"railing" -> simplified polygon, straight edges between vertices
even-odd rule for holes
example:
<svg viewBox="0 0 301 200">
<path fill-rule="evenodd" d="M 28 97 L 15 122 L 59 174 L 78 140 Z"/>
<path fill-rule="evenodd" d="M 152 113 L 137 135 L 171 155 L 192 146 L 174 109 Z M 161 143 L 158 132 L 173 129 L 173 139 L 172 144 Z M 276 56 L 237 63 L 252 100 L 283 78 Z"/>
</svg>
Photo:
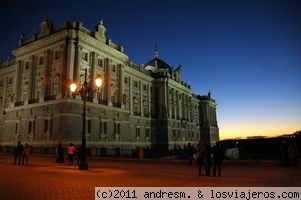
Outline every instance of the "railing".
<svg viewBox="0 0 301 200">
<path fill-rule="evenodd" d="M 48 96 L 44 97 L 44 101 L 55 100 L 56 100 L 56 95 L 50 95 L 52 96 Z"/>
<path fill-rule="evenodd" d="M 20 102 L 15 102 L 14 105 L 15 107 L 19 106 L 23 106 L 24 105 L 24 101 L 18 101 Z"/>
<path fill-rule="evenodd" d="M 28 101 L 28 104 L 38 103 L 39 101 L 39 99 L 37 97 L 36 99 L 32 99 Z"/>
<path fill-rule="evenodd" d="M 108 105 L 108 101 L 106 100 L 102 100 L 100 99 L 98 100 L 99 104 Z"/>
<path fill-rule="evenodd" d="M 114 102 L 112 103 L 113 107 L 121 108 L 121 104 L 120 103 L 116 103 Z"/>
</svg>

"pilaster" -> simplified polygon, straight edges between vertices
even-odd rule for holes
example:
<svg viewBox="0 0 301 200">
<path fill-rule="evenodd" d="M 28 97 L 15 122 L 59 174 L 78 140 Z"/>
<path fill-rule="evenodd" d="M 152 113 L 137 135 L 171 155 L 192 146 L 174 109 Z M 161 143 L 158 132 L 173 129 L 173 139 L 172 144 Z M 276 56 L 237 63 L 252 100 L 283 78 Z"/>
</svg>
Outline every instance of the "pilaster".
<svg viewBox="0 0 301 200">
<path fill-rule="evenodd" d="M 108 57 L 107 59 L 105 59 L 106 76 L 107 77 L 106 80 L 107 81 L 106 84 L 107 82 L 106 86 L 107 84 L 106 90 L 107 88 L 106 92 L 106 96 L 108 103 L 109 106 L 112 106 L 111 97 L 111 61 Z"/>
<path fill-rule="evenodd" d="M 119 84 L 120 84 L 119 87 L 119 98 L 122 110 L 123 108 L 124 110 L 125 106 L 123 101 L 124 87 L 124 67 L 123 65 L 119 65 L 119 73 L 120 71 L 119 77 L 119 81 L 120 79 Z"/>
</svg>

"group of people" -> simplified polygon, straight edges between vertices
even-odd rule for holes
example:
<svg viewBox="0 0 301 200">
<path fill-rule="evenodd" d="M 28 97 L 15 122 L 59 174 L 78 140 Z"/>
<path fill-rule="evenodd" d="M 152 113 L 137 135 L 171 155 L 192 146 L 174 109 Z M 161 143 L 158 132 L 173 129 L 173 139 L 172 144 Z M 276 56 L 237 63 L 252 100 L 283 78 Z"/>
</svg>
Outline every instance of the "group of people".
<svg viewBox="0 0 301 200">
<path fill-rule="evenodd" d="M 74 158 L 75 154 L 78 158 L 77 161 L 78 166 L 79 164 L 79 157 L 80 159 L 82 152 L 81 147 L 80 145 L 77 149 L 77 152 L 75 147 L 71 142 L 66 149 L 65 147 L 64 147 L 61 141 L 60 141 L 58 145 L 57 144 L 56 153 L 57 156 L 56 161 L 58 163 L 62 163 L 66 162 L 64 160 L 65 148 L 67 152 L 68 158 L 68 163 L 69 165 L 73 165 Z M 28 165 L 29 156 L 30 152 L 30 147 L 28 143 L 25 143 L 24 147 L 21 143 L 21 141 L 18 141 L 17 145 L 14 149 L 14 160 L 13 164 L 16 165 L 24 165 L 24 164 Z"/>
<path fill-rule="evenodd" d="M 30 147 L 29 147 L 28 143 L 25 143 L 24 147 L 21 143 L 21 141 L 18 141 L 18 143 L 15 149 L 14 150 L 14 163 L 12 164 L 17 165 L 15 164 L 21 165 L 21 162 L 23 166 L 25 164 L 28 165 L 28 159 L 30 151 Z"/>
<path fill-rule="evenodd" d="M 210 168 L 212 165 L 212 159 L 213 161 L 213 176 L 217 176 L 219 177 L 221 176 L 221 172 L 222 160 L 223 162 L 225 152 L 224 151 L 220 144 L 220 142 L 216 142 L 215 146 L 213 147 L 209 147 L 211 146 L 206 144 L 201 140 L 200 139 L 198 143 L 196 146 L 196 154 L 194 149 L 189 142 L 187 149 L 188 157 L 188 161 L 191 166 L 193 160 L 193 156 L 196 155 L 196 159 L 198 163 L 198 172 L 199 176 L 210 176 Z M 202 169 L 204 166 L 204 175 Z"/>
<path fill-rule="evenodd" d="M 68 164 L 73 166 L 74 156 L 77 156 L 77 165 L 79 165 L 79 161 L 82 154 L 82 149 L 80 145 L 77 149 L 77 152 L 75 146 L 74 147 L 73 143 L 70 143 L 66 149 L 66 150 L 68 157 Z M 60 140 L 58 146 L 57 144 L 56 152 L 57 156 L 56 161 L 58 163 L 64 163 L 64 159 L 65 149 L 63 145 Z"/>
</svg>

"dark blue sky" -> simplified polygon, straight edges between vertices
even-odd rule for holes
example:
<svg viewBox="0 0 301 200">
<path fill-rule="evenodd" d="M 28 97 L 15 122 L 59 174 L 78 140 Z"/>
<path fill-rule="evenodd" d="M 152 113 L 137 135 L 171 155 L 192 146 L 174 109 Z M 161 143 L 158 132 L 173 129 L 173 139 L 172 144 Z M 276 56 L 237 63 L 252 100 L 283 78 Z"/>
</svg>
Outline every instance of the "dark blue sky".
<svg viewBox="0 0 301 200">
<path fill-rule="evenodd" d="M 31 37 L 34 27 L 39 25 L 44 17 L 54 21 L 55 27 L 60 27 L 68 20 L 82 21 L 84 26 L 92 30 L 100 19 L 104 19 L 104 23 L 107 29 L 107 36 L 117 43 L 123 45 L 127 54 L 131 60 L 138 64 L 144 64 L 153 57 L 155 44 L 157 44 L 160 58 L 174 66 L 182 65 L 183 73 L 183 79 L 191 85 L 194 92 L 206 95 L 209 89 L 218 103 L 218 117 L 221 138 L 260 135 L 270 135 L 293 132 L 301 128 L 301 14 L 301 1 L 285 0 L 218 0 L 151 0 L 143 0 L 77 1 L 28 1 L 2 0 L 0 10 L 0 21 L 1 31 L 0 56 L 5 60 L 13 48 L 17 47 L 19 35 L 23 31 L 27 37 Z"/>
</svg>

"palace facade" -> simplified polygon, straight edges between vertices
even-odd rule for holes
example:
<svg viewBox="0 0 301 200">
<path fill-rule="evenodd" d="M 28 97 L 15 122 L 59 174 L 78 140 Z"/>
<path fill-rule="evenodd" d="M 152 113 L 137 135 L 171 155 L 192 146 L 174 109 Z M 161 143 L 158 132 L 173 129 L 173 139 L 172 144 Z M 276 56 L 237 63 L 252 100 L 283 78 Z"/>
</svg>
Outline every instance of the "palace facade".
<svg viewBox="0 0 301 200">
<path fill-rule="evenodd" d="M 90 31 L 79 22 L 66 22 L 63 27 L 55 30 L 52 23 L 44 18 L 39 30 L 35 29 L 32 36 L 28 39 L 21 33 L 18 47 L 13 52 L 14 58 L 0 64 L 0 144 L 2 149 L 14 147 L 18 141 L 26 142 L 30 144 L 35 152 L 53 152 L 59 140 L 66 144 L 71 142 L 77 145 L 81 143 L 83 124 L 83 102 L 81 96 L 72 96 L 68 86 L 72 80 L 82 85 L 84 81 L 84 73 L 87 68 L 87 79 L 89 87 L 95 88 L 94 77 L 101 77 L 104 84 L 99 88 L 90 93 L 87 98 L 86 111 L 86 139 L 88 149 L 94 148 L 97 155 L 130 154 L 140 146 L 148 149 L 171 150 L 177 148 L 182 148 L 189 143 L 195 144 L 200 138 L 212 144 L 219 140 L 219 132 L 216 115 L 216 103 L 210 94 L 201 96 L 194 93 L 189 85 L 181 79 L 182 66 L 174 68 L 159 58 L 157 49 L 154 58 L 142 66 L 133 63 L 125 53 L 123 47 L 112 42 L 112 40 L 106 37 L 106 28 L 101 20 L 94 31 Z"/>
</svg>

